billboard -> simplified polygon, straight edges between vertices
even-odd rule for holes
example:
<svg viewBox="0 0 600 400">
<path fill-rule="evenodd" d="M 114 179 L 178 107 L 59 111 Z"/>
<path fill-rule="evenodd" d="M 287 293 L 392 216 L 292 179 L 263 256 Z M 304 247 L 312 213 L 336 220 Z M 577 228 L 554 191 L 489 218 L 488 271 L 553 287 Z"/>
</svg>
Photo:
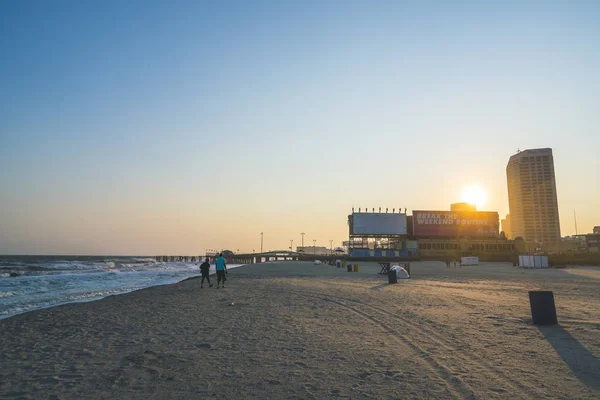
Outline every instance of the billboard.
<svg viewBox="0 0 600 400">
<path fill-rule="evenodd" d="M 413 235 L 416 237 L 459 237 L 463 236 L 474 237 L 492 237 L 499 234 L 499 214 L 496 212 L 478 211 L 413 211 Z"/>
<path fill-rule="evenodd" d="M 353 213 L 352 234 L 357 235 L 384 235 L 388 234 L 393 235 L 406 235 L 407 233 L 406 214 L 386 213 Z"/>
</svg>

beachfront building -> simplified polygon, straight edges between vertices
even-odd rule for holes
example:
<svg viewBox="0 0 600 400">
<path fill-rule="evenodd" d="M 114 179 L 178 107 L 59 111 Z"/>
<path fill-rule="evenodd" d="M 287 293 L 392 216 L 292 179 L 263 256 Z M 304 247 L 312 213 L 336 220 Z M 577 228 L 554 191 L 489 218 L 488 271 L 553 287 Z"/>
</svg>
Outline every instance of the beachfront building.
<svg viewBox="0 0 600 400">
<path fill-rule="evenodd" d="M 515 241 L 495 238 L 427 238 L 418 240 L 419 251 L 422 258 L 429 259 L 438 259 L 442 260 L 455 259 L 468 256 L 477 256 L 483 261 L 505 261 L 513 258 L 518 250 L 515 246 Z"/>
<path fill-rule="evenodd" d="M 561 241 L 560 228 L 553 156 L 552 149 L 548 148 L 523 150 L 510 157 L 506 168 L 510 215 L 511 237 L 521 237 L 528 242 L 548 243 Z"/>
<path fill-rule="evenodd" d="M 499 234 L 499 216 L 497 212 L 491 211 L 477 211 L 472 208 L 463 209 L 451 206 L 452 211 L 434 210 L 413 210 L 411 237 L 417 240 L 421 258 L 446 260 L 469 256 L 478 256 L 481 260 L 496 261 L 513 260 L 516 249 L 514 241 L 507 240 Z"/>
</svg>

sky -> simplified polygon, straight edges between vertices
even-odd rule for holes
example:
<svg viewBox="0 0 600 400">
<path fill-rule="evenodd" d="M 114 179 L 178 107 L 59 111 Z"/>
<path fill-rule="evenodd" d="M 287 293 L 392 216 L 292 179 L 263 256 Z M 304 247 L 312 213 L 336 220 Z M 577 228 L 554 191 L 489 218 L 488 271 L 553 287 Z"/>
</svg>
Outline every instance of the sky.
<svg viewBox="0 0 600 400">
<path fill-rule="evenodd" d="M 480 209 L 509 213 L 505 166 L 517 149 L 548 147 L 553 148 L 562 235 L 575 234 L 573 211 L 577 213 L 578 233 L 589 232 L 600 223 L 600 111 L 600 2 L 594 1 L 252 1 L 0 1 L 0 254 L 112 254 L 116 255 L 201 254 L 207 249 L 258 250 L 262 231 L 265 250 L 299 245 L 304 231 L 306 244 L 338 245 L 348 237 L 347 216 L 354 207 L 448 210 L 451 202 L 461 201 L 466 187 L 478 186 L 488 199 Z"/>
</svg>

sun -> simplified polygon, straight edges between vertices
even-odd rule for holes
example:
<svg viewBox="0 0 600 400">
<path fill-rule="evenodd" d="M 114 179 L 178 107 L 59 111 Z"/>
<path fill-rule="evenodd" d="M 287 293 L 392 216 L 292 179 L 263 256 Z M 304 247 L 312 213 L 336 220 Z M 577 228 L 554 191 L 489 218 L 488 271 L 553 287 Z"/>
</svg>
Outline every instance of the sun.
<svg viewBox="0 0 600 400">
<path fill-rule="evenodd" d="M 476 205 L 477 209 L 479 210 L 485 205 L 487 198 L 486 192 L 482 188 L 478 186 L 471 186 L 463 190 L 462 197 L 464 201 Z"/>
</svg>

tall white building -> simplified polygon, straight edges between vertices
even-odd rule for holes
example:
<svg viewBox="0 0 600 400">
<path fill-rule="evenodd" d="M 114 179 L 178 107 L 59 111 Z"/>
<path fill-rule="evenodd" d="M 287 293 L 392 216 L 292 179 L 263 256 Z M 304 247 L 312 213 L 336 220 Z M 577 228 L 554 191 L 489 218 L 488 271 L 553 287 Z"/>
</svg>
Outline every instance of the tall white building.
<svg viewBox="0 0 600 400">
<path fill-rule="evenodd" d="M 507 176 L 510 217 L 511 238 L 522 237 L 527 241 L 556 242 L 561 239 L 556 185 L 552 149 L 545 148 L 543 149 L 534 149 L 522 151 L 510 157 L 506 170 Z"/>
</svg>

